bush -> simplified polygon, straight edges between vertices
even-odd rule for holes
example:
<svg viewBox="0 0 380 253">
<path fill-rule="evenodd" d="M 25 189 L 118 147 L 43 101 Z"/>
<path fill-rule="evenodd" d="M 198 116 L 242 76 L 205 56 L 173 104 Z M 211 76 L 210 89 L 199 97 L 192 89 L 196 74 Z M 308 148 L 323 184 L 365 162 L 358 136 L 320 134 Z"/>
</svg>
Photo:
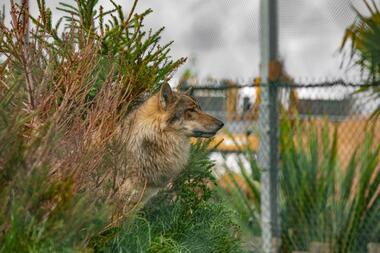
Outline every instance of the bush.
<svg viewBox="0 0 380 253">
<path fill-rule="evenodd" d="M 208 142 L 200 142 L 193 146 L 191 156 L 190 162 L 185 171 L 176 181 L 171 188 L 152 199 L 142 211 L 130 222 L 125 224 L 120 229 L 121 233 L 116 238 L 106 241 L 105 252 L 114 252 L 119 249 L 125 252 L 200 252 L 241 252 L 238 237 L 238 228 L 231 221 L 232 213 L 226 209 L 223 204 L 212 201 L 212 197 L 213 193 L 207 183 L 214 181 L 211 170 L 213 165 L 208 158 L 207 146 Z"/>
<path fill-rule="evenodd" d="M 195 147 L 188 171 L 197 171 L 184 177 L 172 190 L 159 196 L 160 202 L 149 207 L 135 218 L 129 217 L 121 228 L 108 229 L 109 217 L 115 210 L 112 179 L 117 176 L 123 144 L 121 140 L 113 138 L 120 121 L 137 102 L 141 94 L 154 92 L 164 81 L 168 80 L 184 59 L 172 60 L 169 55 L 170 44 L 159 46 L 161 30 L 155 32 L 144 29 L 143 20 L 151 11 L 135 14 L 136 0 L 128 16 L 124 16 L 120 6 L 115 4 L 113 10 L 107 11 L 97 5 L 97 0 L 78 0 L 75 7 L 64 3 L 58 8 L 67 15 L 56 25 L 52 25 L 52 12 L 45 5 L 44 0 L 38 0 L 39 17 L 30 17 L 35 26 L 27 43 L 25 37 L 25 10 L 13 6 L 11 14 L 12 26 L 8 27 L 0 23 L 0 136 L 0 202 L 5 204 L 0 206 L 0 252 L 70 252 L 94 249 L 100 252 L 110 250 L 132 250 L 143 247 L 152 251 L 161 248 L 176 250 L 196 251 L 196 247 L 188 237 L 199 230 L 202 235 L 208 234 L 210 252 L 219 252 L 237 245 L 230 233 L 229 213 L 219 204 L 212 202 L 205 180 L 210 177 L 210 161 L 206 159 L 205 146 Z M 172 218 L 177 221 L 168 233 L 162 222 Z M 204 190 L 200 197 L 194 193 L 195 189 Z M 145 228 L 152 228 L 152 234 L 145 234 Z"/>
</svg>

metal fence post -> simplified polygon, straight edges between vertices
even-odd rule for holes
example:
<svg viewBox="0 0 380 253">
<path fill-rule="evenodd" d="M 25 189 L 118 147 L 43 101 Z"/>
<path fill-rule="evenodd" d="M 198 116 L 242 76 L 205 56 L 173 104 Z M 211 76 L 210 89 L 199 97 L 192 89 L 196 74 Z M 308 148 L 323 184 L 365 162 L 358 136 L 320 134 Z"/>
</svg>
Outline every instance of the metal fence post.
<svg viewBox="0 0 380 253">
<path fill-rule="evenodd" d="M 274 238 L 278 239 L 280 234 L 280 225 L 278 207 L 278 193 L 279 189 L 278 170 L 277 166 L 278 160 L 278 126 L 279 122 L 278 117 L 277 88 L 275 84 L 269 84 L 272 79 L 270 75 L 270 64 L 278 59 L 277 0 L 262 0 L 260 4 L 260 19 L 261 23 L 260 38 L 261 61 L 260 66 L 261 88 L 261 100 L 259 118 L 260 148 L 258 154 L 258 162 L 261 169 L 261 201 L 262 235 L 262 242 L 263 252 L 268 253 L 272 252 L 277 247 Z"/>
</svg>

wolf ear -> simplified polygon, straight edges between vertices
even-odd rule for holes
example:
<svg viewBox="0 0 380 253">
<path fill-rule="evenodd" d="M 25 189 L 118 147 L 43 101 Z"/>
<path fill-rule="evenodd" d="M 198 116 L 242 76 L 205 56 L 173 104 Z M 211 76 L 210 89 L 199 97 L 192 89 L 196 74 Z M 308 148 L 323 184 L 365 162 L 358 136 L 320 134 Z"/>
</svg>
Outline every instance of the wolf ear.
<svg viewBox="0 0 380 253">
<path fill-rule="evenodd" d="M 170 86 L 166 81 L 161 87 L 159 96 L 161 108 L 162 107 L 165 111 L 172 102 L 173 100 L 173 93 Z"/>
</svg>

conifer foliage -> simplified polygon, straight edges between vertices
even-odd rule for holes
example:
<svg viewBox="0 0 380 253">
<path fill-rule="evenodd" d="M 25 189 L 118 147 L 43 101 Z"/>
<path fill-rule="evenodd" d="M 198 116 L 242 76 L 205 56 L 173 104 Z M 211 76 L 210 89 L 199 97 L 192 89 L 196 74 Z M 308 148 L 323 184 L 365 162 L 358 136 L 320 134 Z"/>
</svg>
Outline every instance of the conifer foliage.
<svg viewBox="0 0 380 253">
<path fill-rule="evenodd" d="M 188 171 L 166 193 L 162 193 L 143 210 L 134 216 L 126 217 L 120 227 L 109 227 L 109 218 L 115 208 L 113 179 L 118 176 L 118 169 L 124 162 L 122 155 L 124 147 L 122 141 L 114 137 L 118 125 L 140 94 L 157 90 L 164 81 L 168 80 L 185 59 L 174 60 L 169 56 L 171 43 L 160 46 L 162 28 L 156 32 L 143 26 L 144 20 L 151 10 L 140 13 L 135 12 L 137 1 L 134 2 L 129 12 L 125 14 L 120 6 L 110 0 L 113 8 L 107 11 L 94 0 L 76 0 L 72 6 L 63 1 L 57 10 L 65 14 L 57 23 L 53 23 L 53 11 L 48 8 L 44 0 L 36 0 L 39 10 L 38 17 L 29 16 L 27 8 L 12 3 L 11 13 L 1 14 L 11 18 L 11 26 L 0 21 L 0 252 L 79 252 L 83 251 L 110 252 L 118 251 L 129 252 L 149 251 L 176 252 L 236 252 L 237 243 L 231 233 L 233 226 L 229 219 L 230 213 L 220 204 L 213 202 L 212 193 L 206 185 L 210 181 L 212 164 L 208 159 L 204 143 L 194 146 Z M 25 16 L 31 21 L 30 31 L 27 37 L 27 24 Z"/>
</svg>

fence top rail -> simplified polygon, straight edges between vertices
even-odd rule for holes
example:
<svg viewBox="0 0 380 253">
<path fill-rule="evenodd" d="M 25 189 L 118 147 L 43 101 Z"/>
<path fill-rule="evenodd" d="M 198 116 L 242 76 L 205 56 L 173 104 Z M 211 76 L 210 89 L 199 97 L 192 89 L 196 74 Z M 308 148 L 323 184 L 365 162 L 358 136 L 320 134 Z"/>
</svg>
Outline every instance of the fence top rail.
<svg viewBox="0 0 380 253">
<path fill-rule="evenodd" d="M 269 82 L 268 84 L 262 83 L 254 83 L 256 82 L 245 84 L 229 84 L 227 85 L 223 83 L 213 84 L 209 85 L 191 86 L 192 90 L 225 90 L 233 88 L 237 89 L 251 87 L 267 87 L 272 86 L 270 87 L 287 88 L 329 88 L 339 86 L 344 87 L 361 88 L 380 87 L 380 81 L 374 82 L 347 82 L 343 80 L 339 79 L 340 80 L 322 82 L 314 83 L 295 83 L 279 81 Z M 182 85 L 182 88 L 188 88 L 189 86 Z"/>
</svg>

